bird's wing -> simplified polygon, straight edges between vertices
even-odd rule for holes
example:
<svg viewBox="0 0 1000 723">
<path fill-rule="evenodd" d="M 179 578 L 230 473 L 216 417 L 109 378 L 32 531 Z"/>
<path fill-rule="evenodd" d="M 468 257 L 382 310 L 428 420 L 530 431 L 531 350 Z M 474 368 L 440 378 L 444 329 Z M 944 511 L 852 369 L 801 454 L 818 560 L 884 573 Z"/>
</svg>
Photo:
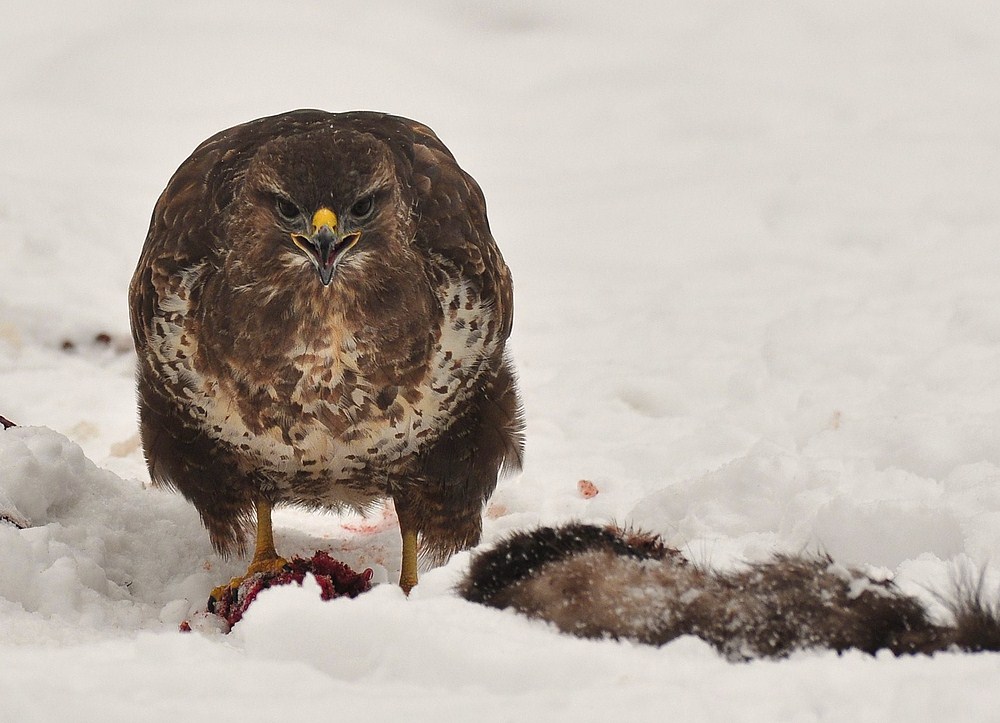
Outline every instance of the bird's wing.
<svg viewBox="0 0 1000 723">
<path fill-rule="evenodd" d="M 509 335 L 513 316 L 513 301 L 511 277 L 493 238 L 488 223 L 485 198 L 477 182 L 459 166 L 453 155 L 428 126 L 409 119 L 374 113 L 346 113 L 359 127 L 386 141 L 394 153 L 403 178 L 409 178 L 412 185 L 416 223 L 414 243 L 425 255 L 434 257 L 461 277 L 484 303 L 492 307 L 500 320 L 503 339 Z"/>
</svg>

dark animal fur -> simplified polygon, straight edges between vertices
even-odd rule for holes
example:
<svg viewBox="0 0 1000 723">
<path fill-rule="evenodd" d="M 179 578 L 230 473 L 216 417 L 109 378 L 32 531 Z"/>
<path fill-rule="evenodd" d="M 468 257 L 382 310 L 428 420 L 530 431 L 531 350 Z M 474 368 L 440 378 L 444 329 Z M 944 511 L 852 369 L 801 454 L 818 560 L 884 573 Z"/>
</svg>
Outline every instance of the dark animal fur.
<svg viewBox="0 0 1000 723">
<path fill-rule="evenodd" d="M 657 536 L 580 524 L 517 533 L 489 551 L 476 556 L 458 592 L 468 600 L 550 621 L 563 631 L 583 637 L 613 637 L 660 646 L 682 635 L 697 635 L 730 659 L 779 658 L 801 649 L 826 648 L 841 651 L 855 648 L 872 654 L 885 648 L 896 654 L 933 653 L 951 648 L 967 651 L 1000 650 L 1000 604 L 986 602 L 981 582 L 959 584 L 948 604 L 955 620 L 952 625 L 935 624 L 920 601 L 899 591 L 891 582 L 873 580 L 859 570 L 841 566 L 825 555 L 781 555 L 735 572 L 721 573 L 689 563 L 677 550 L 665 546 Z"/>
</svg>

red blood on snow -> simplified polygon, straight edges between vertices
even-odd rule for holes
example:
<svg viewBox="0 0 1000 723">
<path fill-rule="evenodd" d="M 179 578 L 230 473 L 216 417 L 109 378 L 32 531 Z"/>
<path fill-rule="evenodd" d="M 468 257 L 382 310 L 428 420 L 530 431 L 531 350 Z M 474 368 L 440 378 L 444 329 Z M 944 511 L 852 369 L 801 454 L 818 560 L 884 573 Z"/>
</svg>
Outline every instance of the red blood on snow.
<svg viewBox="0 0 1000 723">
<path fill-rule="evenodd" d="M 275 586 L 284 585 L 294 582 L 301 585 L 307 573 L 313 574 L 321 589 L 321 599 L 328 600 L 345 596 L 353 598 L 370 589 L 373 572 L 370 568 L 358 573 L 347 565 L 332 558 L 324 551 L 317 551 L 311 559 L 296 557 L 289 561 L 282 571 L 258 573 L 243 581 L 238 588 L 227 588 L 221 600 L 210 599 L 208 611 L 222 618 L 232 627 L 240 620 L 262 590 Z"/>
</svg>

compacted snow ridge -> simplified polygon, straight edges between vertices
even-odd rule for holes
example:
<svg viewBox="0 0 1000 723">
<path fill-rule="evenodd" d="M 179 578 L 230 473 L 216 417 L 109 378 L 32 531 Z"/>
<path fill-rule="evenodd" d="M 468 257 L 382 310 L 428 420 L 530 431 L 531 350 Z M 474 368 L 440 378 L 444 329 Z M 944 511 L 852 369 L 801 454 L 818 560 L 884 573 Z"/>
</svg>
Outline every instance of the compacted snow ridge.
<svg viewBox="0 0 1000 723">
<path fill-rule="evenodd" d="M 696 561 L 725 569 L 780 552 L 822 551 L 918 597 L 946 621 L 940 599 L 957 576 L 982 569 L 987 591 L 1000 590 L 1000 27 L 992 2 L 706 2 L 702 3 L 380 2 L 59 3 L 11 0 L 0 24 L 0 413 L 18 426 L 0 431 L 0 721 L 412 720 L 417 721 L 990 720 L 1000 705 L 1000 655 L 944 653 L 931 658 L 809 651 L 781 660 L 730 664 L 702 641 L 683 637 L 661 648 L 564 636 L 548 625 L 464 601 L 454 593 L 472 553 L 426 571 L 408 600 L 393 583 L 399 571 L 399 539 L 391 506 L 359 518 L 277 509 L 274 530 L 282 554 L 308 556 L 318 549 L 373 576 L 371 593 L 323 602 L 316 581 L 264 591 L 228 636 L 198 617 L 212 588 L 244 570 L 247 561 L 215 555 L 194 509 L 180 495 L 150 488 L 137 435 L 126 291 L 156 198 L 174 170 L 200 141 L 226 126 L 298 107 L 382 110 L 417 119 L 433 128 L 485 190 L 493 231 L 515 278 L 516 319 L 512 345 L 525 400 L 528 445 L 524 473 L 502 482 L 485 512 L 483 550 L 514 530 L 569 521 L 628 524 L 652 531 Z"/>
</svg>

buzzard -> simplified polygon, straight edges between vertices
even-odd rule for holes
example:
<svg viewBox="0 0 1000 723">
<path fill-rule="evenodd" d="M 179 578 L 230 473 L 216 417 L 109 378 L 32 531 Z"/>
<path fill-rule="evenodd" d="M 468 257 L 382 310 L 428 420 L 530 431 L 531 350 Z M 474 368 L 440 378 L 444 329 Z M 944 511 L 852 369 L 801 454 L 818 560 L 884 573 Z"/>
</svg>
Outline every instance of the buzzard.
<svg viewBox="0 0 1000 723">
<path fill-rule="evenodd" d="M 255 550 L 248 572 L 272 571 L 285 565 L 274 549 L 270 513 L 274 505 L 291 504 L 317 509 L 365 510 L 386 497 L 394 502 L 402 538 L 401 586 L 407 593 L 417 581 L 417 552 L 436 561 L 479 542 L 483 508 L 503 471 L 520 468 L 524 428 L 514 371 L 505 349 L 513 314 L 511 276 L 489 230 L 483 193 L 428 126 L 382 113 L 299 110 L 252 121 L 218 133 L 201 144 L 175 173 L 158 200 L 129 291 L 132 332 L 138 357 L 137 392 L 143 450 L 153 483 L 179 490 L 197 509 L 215 547 L 221 554 L 242 553 L 256 521 Z"/>
</svg>

